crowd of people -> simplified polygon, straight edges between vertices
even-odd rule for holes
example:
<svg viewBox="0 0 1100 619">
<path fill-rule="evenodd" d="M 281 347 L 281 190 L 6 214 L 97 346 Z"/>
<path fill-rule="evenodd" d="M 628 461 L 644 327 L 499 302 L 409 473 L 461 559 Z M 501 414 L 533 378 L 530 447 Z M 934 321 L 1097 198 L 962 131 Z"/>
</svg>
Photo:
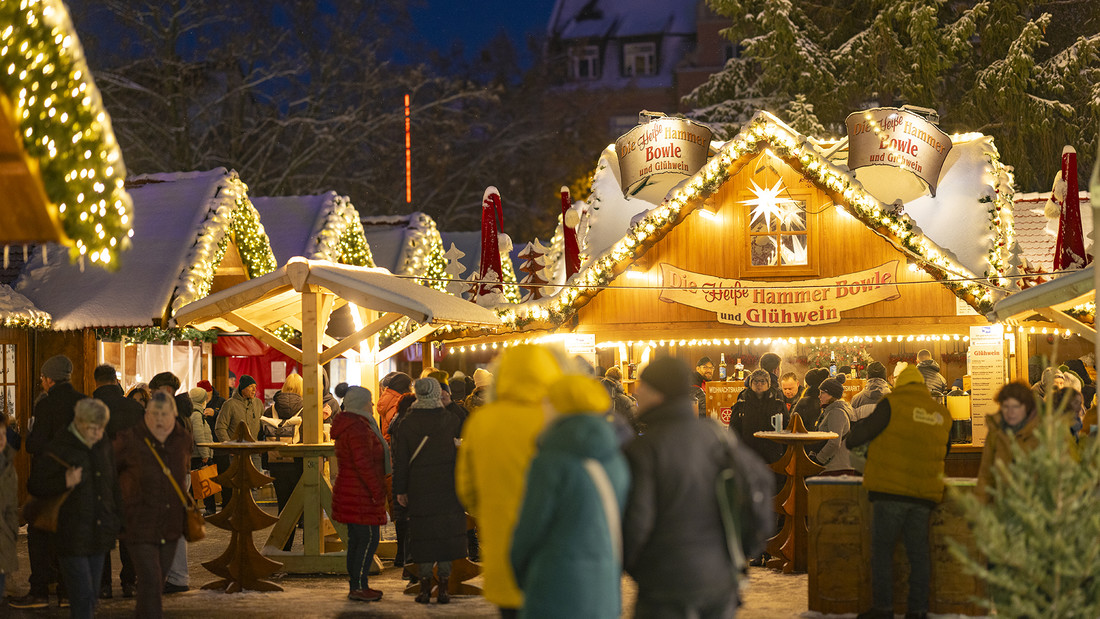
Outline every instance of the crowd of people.
<svg viewBox="0 0 1100 619">
<path fill-rule="evenodd" d="M 902 541 L 911 567 L 907 618 L 927 616 L 930 574 L 928 528 L 932 509 L 943 499 L 951 417 L 939 397 L 948 385 L 922 350 L 915 365 L 899 363 L 890 378 L 883 363 L 869 363 L 864 388 L 850 399 L 844 397 L 844 376 L 821 368 L 780 374 L 780 355 L 768 352 L 749 375 L 732 411 L 728 433 L 706 415 L 704 386 L 714 368 L 705 357 L 693 369 L 671 357 L 658 358 L 643 368 L 628 395 L 617 367 L 603 371 L 539 345 L 506 348 L 490 368 L 464 375 L 427 367 L 418 378 L 396 371 L 381 379 L 377 396 L 366 387 L 338 384 L 334 398 L 325 379 L 322 410 L 335 445 L 332 519 L 347 526 L 348 599 L 365 603 L 384 595 L 369 585 L 369 573 L 385 524 L 393 521 L 398 544 L 394 561 L 419 588 L 416 603 L 450 602 L 452 561 L 468 558 L 481 563 L 485 596 L 505 617 L 620 616 L 620 578 L 625 570 L 638 584 L 637 617 L 731 617 L 739 604 L 742 555 L 758 566 L 764 559 L 762 542 L 777 529 L 769 501 L 780 478 L 766 468 L 784 455 L 780 444 L 754 435 L 787 426 L 796 412 L 808 428 L 836 435 L 808 450 L 827 475 L 861 475 L 872 502 L 872 606 L 861 619 L 893 616 L 893 546 Z M 188 590 L 187 545 L 183 536 L 189 471 L 213 464 L 228 467 L 207 444 L 231 439 L 242 424 L 254 437 L 296 441 L 303 408 L 301 376 L 290 374 L 268 408 L 256 394 L 256 380 L 244 374 L 226 399 L 205 380 L 184 391 L 177 377 L 166 371 L 124 393 L 112 365 L 95 367 L 92 398 L 78 392 L 72 382 L 72 362 L 60 354 L 44 362 L 40 375 L 42 390 L 24 446 L 33 459 L 26 489 L 36 502 L 61 498 L 55 531 L 29 523 L 30 592 L 9 602 L 16 608 L 45 608 L 52 583 L 73 617 L 93 617 L 98 599 L 113 596 L 110 552 L 118 542 L 122 596 L 136 598 L 136 617 L 159 617 L 163 594 Z M 1088 377 L 1068 368 L 1045 372 L 1038 384 L 1010 383 L 998 392 L 999 413 L 990 417 L 978 481 L 978 495 L 987 498 L 996 463 L 1011 458 L 1013 442 L 1027 449 L 1036 444 L 1037 398 L 1050 394 L 1066 411 L 1073 440 L 1088 430 L 1084 416 L 1093 394 Z M 0 434 L 0 493 L 7 497 L 0 512 L 0 583 L 13 572 L 19 521 L 13 458 L 21 439 L 3 419 L 6 431 Z M 717 481 L 733 469 L 746 490 L 736 506 L 753 515 L 735 532 L 726 520 Z M 301 461 L 267 461 L 280 511 L 302 474 Z M 223 508 L 232 491 L 221 492 Z"/>
</svg>

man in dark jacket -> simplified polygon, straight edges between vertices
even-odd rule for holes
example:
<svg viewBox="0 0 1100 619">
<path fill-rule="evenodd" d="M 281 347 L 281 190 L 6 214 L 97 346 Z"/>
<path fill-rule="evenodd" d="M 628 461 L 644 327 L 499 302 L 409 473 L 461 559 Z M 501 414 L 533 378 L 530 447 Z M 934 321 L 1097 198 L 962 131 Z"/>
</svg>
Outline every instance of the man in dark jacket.
<svg viewBox="0 0 1100 619">
<path fill-rule="evenodd" d="M 788 413 L 788 419 L 790 413 L 801 396 L 803 391 L 802 386 L 797 376 L 794 372 L 789 372 L 780 377 L 780 385 L 782 397 L 781 400 L 785 407 Z"/>
<path fill-rule="evenodd" d="M 917 367 L 924 379 L 925 384 L 933 398 L 940 399 L 948 390 L 948 386 L 944 376 L 940 374 L 939 367 L 932 358 L 932 353 L 925 348 L 917 352 Z"/>
<path fill-rule="evenodd" d="M 873 409 L 873 405 L 878 403 L 884 397 L 891 392 L 890 386 L 886 378 L 886 367 L 881 363 L 876 361 L 870 363 L 867 367 L 867 381 L 863 390 L 854 396 L 851 401 L 851 405 L 856 414 L 856 419 L 865 418 Z"/>
<path fill-rule="evenodd" d="M 653 616 L 731 617 L 738 604 L 736 582 L 740 574 L 734 574 L 716 494 L 716 480 L 729 458 L 722 432 L 712 421 L 698 419 L 692 400 L 692 372 L 684 363 L 671 358 L 660 358 L 649 364 L 641 374 L 636 391 L 640 414 L 638 420 L 646 425 L 646 432 L 624 448 L 632 473 L 633 483 L 623 517 L 623 566 L 638 584 L 637 611 Z"/>
<path fill-rule="evenodd" d="M 73 363 L 64 355 L 57 355 L 48 359 L 41 368 L 40 382 L 46 395 L 35 404 L 29 432 L 26 441 L 26 449 L 32 458 L 32 471 L 38 457 L 55 438 L 58 434 L 66 430 L 73 419 L 76 403 L 86 397 L 75 389 L 71 382 Z M 48 590 L 50 582 L 57 582 L 56 556 L 54 552 L 52 540 L 54 534 L 28 526 L 28 549 L 30 568 L 30 590 L 27 595 L 12 599 L 9 604 L 16 608 L 45 608 L 48 604 Z M 59 585 L 59 600 L 64 598 L 63 585 Z"/>
<path fill-rule="evenodd" d="M 171 372 L 162 372 L 153 376 L 149 383 L 150 392 L 162 391 L 174 398 L 177 409 L 177 416 L 180 423 L 189 433 L 193 433 L 190 415 L 192 411 L 192 402 L 187 392 L 177 393 L 181 385 L 180 379 Z"/>
<path fill-rule="evenodd" d="M 712 378 L 714 368 L 714 364 L 709 357 L 705 356 L 699 359 L 694 372 L 691 377 L 691 395 L 693 403 L 695 407 L 697 416 L 702 418 L 707 416 L 706 407 L 705 383 Z"/>
<path fill-rule="evenodd" d="M 97 387 L 92 395 L 106 404 L 110 413 L 106 428 L 107 439 L 112 444 L 118 433 L 143 422 L 145 412 L 141 404 L 131 398 L 127 398 L 118 382 L 116 369 L 112 365 L 102 364 L 95 368 L 93 376 Z M 120 579 L 123 597 L 128 598 L 133 596 L 135 585 L 135 575 L 132 562 L 125 544 L 119 544 L 119 551 L 121 564 Z M 109 599 L 113 596 L 111 580 L 112 568 L 110 553 L 106 553 L 104 560 L 102 583 L 100 594 L 100 599 Z"/>
</svg>

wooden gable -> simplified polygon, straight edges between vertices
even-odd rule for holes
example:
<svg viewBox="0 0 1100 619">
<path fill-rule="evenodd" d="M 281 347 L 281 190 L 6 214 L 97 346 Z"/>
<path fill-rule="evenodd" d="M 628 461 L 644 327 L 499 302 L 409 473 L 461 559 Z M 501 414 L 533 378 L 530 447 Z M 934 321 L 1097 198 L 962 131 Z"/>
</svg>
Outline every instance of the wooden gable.
<svg viewBox="0 0 1100 619">
<path fill-rule="evenodd" d="M 6 95 L 0 91 L 0 194 L 3 198 L 3 205 L 0 209 L 0 245 L 33 243 L 48 241 L 71 246 L 71 241 L 64 232 L 56 208 L 49 202 L 41 177 L 38 162 L 27 154 L 19 134 L 20 125 L 15 115 L 15 109 Z"/>
<path fill-rule="evenodd" d="M 969 324 L 985 324 L 979 316 L 956 317 L 956 295 L 924 272 L 909 270 L 907 256 L 879 234 L 834 205 L 832 196 L 781 159 L 765 151 L 749 159 L 698 207 L 634 261 L 634 265 L 577 311 L 577 332 L 597 332 L 608 339 L 675 339 L 699 337 L 785 337 L 816 334 L 918 333 L 933 325 L 942 333 L 946 322 L 957 326 L 961 334 Z M 768 283 L 766 288 L 739 291 L 745 295 L 777 293 L 803 282 L 814 280 L 849 281 L 844 276 L 887 265 L 896 281 L 896 297 L 840 311 L 839 321 L 822 324 L 783 326 L 721 323 L 716 312 L 662 298 L 661 288 L 684 283 L 664 281 L 662 266 L 726 280 Z M 806 264 L 783 266 L 753 266 L 750 245 L 751 206 L 744 202 L 756 198 L 760 189 L 775 189 L 780 182 L 779 198 L 799 201 L 805 213 Z M 824 297 L 852 294 L 852 289 L 822 288 Z"/>
</svg>

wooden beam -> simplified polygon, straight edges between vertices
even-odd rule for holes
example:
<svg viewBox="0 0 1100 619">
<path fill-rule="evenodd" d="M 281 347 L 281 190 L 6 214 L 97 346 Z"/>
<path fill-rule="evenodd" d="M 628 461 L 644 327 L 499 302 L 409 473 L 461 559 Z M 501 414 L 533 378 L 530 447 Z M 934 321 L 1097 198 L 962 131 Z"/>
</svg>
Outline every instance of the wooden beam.
<svg viewBox="0 0 1100 619">
<path fill-rule="evenodd" d="M 261 326 L 246 319 L 235 312 L 231 311 L 224 314 L 225 320 L 254 336 L 266 344 L 300 363 L 304 363 L 303 355 L 303 351 L 286 342 Z"/>
<path fill-rule="evenodd" d="M 379 364 L 411 344 L 425 337 L 438 329 L 438 325 L 429 323 L 422 326 L 379 352 L 374 361 L 375 365 Z"/>
<path fill-rule="evenodd" d="M 1095 328 L 1084 323 L 1063 312 L 1050 308 L 1042 308 L 1035 310 L 1041 315 L 1064 327 L 1083 335 L 1091 338 L 1095 338 L 1096 334 Z"/>
<path fill-rule="evenodd" d="M 354 347 L 367 338 L 379 332 L 403 317 L 400 313 L 392 312 L 383 315 L 380 319 L 374 321 L 352 334 L 345 338 L 335 345 L 325 350 L 320 357 L 320 364 L 324 365 L 344 352 Z"/>
</svg>

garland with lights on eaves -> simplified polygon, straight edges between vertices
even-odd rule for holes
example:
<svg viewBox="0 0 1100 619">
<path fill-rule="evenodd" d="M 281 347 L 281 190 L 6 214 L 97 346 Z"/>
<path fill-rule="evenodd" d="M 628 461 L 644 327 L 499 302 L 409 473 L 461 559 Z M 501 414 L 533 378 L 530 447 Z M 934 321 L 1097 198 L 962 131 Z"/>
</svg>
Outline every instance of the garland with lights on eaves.
<svg viewBox="0 0 1100 619">
<path fill-rule="evenodd" d="M 770 114 L 760 111 L 746 127 L 705 164 L 687 184 L 676 191 L 671 198 L 652 210 L 632 227 L 614 246 L 572 278 L 558 295 L 547 300 L 496 310 L 505 326 L 517 328 L 535 324 L 551 328 L 562 324 L 602 286 L 606 285 L 685 216 L 696 202 L 715 192 L 735 173 L 734 163 L 767 147 L 836 198 L 835 204 L 879 234 L 886 237 L 916 258 L 920 267 L 941 281 L 955 275 L 960 282 L 940 282 L 958 294 L 971 299 L 982 313 L 992 308 L 994 288 L 974 281 L 971 273 L 948 257 L 926 237 L 914 233 L 912 218 L 887 208 L 865 191 L 852 175 L 837 169 L 808 141 Z M 1011 220 L 1003 208 L 1012 197 L 998 187 L 990 219 L 1000 218 L 994 225 L 1004 233 L 995 246 L 1003 254 L 1014 243 L 1010 231 Z M 1006 258 L 990 254 L 990 269 L 983 275 L 991 285 L 1001 282 L 1006 274 Z M 1011 176 L 992 149 L 991 160 L 1005 186 L 1011 188 Z"/>
<path fill-rule="evenodd" d="M 118 253 L 129 248 L 132 234 L 132 202 L 124 188 L 125 168 L 109 119 L 90 73 L 66 7 L 60 0 L 6 0 L 0 3 L 0 89 L 10 102 L 25 153 L 37 164 L 50 208 L 55 210 L 66 235 L 75 243 L 69 253 L 73 262 L 82 257 L 109 269 L 116 269 Z"/>
</svg>

